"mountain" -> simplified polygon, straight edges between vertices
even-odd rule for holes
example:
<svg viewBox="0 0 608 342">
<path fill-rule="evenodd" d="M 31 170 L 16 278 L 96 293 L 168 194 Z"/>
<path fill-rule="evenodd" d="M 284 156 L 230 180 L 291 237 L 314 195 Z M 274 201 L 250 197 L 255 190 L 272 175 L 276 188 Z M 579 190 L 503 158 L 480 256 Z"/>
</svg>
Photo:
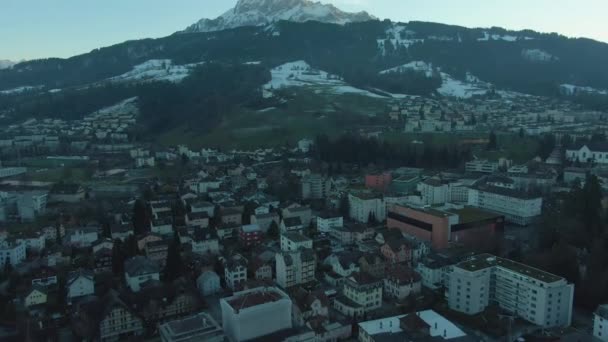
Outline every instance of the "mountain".
<svg viewBox="0 0 608 342">
<path fill-rule="evenodd" d="M 347 23 L 367 21 L 377 19 L 365 12 L 353 13 L 344 12 L 332 5 L 306 0 L 239 0 L 235 7 L 229 10 L 219 17 L 215 19 L 203 19 L 187 28 L 183 33 L 206 32 L 216 31 L 245 26 L 262 26 L 282 20 L 297 22 L 316 21 L 342 25 Z"/>
<path fill-rule="evenodd" d="M 18 63 L 19 62 L 16 62 L 8 60 L 0 60 L 0 70 L 9 68 Z"/>
</svg>

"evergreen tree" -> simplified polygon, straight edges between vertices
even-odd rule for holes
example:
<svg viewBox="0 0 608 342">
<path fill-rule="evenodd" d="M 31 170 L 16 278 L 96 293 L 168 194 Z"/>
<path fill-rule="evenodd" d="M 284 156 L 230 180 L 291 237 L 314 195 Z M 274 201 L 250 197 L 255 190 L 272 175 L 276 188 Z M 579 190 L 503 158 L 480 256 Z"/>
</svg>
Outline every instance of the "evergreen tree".
<svg viewBox="0 0 608 342">
<path fill-rule="evenodd" d="M 61 223 L 57 223 L 55 226 L 56 234 L 56 241 L 57 245 L 62 245 L 62 240 L 61 227 Z"/>
<path fill-rule="evenodd" d="M 181 255 L 181 244 L 178 232 L 175 230 L 173 239 L 170 244 L 168 250 L 164 275 L 165 281 L 170 282 L 178 278 L 182 275 L 183 267 L 183 263 Z"/>
<path fill-rule="evenodd" d="M 488 150 L 497 150 L 498 148 L 497 137 L 494 131 L 491 131 L 489 137 L 489 141 L 487 147 Z"/>
<path fill-rule="evenodd" d="M 114 242 L 112 252 L 112 270 L 115 275 L 122 275 L 124 272 L 124 265 L 126 258 L 123 250 L 122 241 L 117 238 Z"/>
<path fill-rule="evenodd" d="M 340 208 L 339 206 L 340 214 L 345 218 L 351 217 L 350 216 L 350 204 L 349 200 L 348 195 L 343 195 L 340 200 Z"/>
<path fill-rule="evenodd" d="M 143 200 L 139 199 L 135 201 L 133 211 L 133 219 L 134 231 L 136 235 L 144 234 L 145 232 L 149 231 L 150 227 L 150 221 L 148 213 L 148 209 L 146 204 Z"/>
<path fill-rule="evenodd" d="M 267 232 L 268 237 L 274 240 L 278 238 L 279 236 L 279 227 L 277 223 L 273 220 Z"/>
<path fill-rule="evenodd" d="M 126 240 L 123 246 L 124 246 L 124 253 L 123 253 L 127 259 L 136 256 L 140 254 L 140 252 L 137 239 L 132 233 Z"/>
</svg>

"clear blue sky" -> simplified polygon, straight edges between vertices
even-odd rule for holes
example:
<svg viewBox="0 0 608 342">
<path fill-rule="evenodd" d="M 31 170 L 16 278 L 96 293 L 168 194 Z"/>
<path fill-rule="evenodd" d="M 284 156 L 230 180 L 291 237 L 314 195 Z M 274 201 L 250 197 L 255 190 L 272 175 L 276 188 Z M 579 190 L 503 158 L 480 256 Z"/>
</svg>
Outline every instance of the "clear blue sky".
<svg viewBox="0 0 608 342">
<path fill-rule="evenodd" d="M 237 0 L 15 0 L 0 0 L 0 59 L 18 60 L 51 57 L 67 57 L 131 39 L 163 37 L 184 28 L 202 18 L 214 18 L 233 6 Z M 388 18 L 398 21 L 420 20 L 474 27 L 500 26 L 511 29 L 529 28 L 544 32 L 556 32 L 569 36 L 579 37 L 584 36 L 608 42 L 608 0 L 509 0 L 505 1 L 483 0 L 321 0 L 327 3 L 332 3 L 345 10 L 354 11 L 365 10 L 380 18 Z"/>
</svg>

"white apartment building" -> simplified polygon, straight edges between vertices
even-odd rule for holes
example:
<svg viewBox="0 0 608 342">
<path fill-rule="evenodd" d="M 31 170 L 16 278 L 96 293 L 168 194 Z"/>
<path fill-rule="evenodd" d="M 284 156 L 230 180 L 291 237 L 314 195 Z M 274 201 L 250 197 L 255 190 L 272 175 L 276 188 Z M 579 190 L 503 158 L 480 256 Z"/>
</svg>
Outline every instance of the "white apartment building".
<svg viewBox="0 0 608 342">
<path fill-rule="evenodd" d="M 568 160 L 573 162 L 578 161 L 583 163 L 592 162 L 598 164 L 608 164 L 608 144 L 604 143 L 590 143 L 577 146 L 566 150 L 566 157 Z"/>
<path fill-rule="evenodd" d="M 283 252 L 275 254 L 276 268 L 276 283 L 281 287 L 286 289 L 296 285 L 309 283 L 315 280 L 316 258 L 314 252 L 310 249 L 303 248 L 294 252 Z"/>
<path fill-rule="evenodd" d="M 227 262 L 224 272 L 225 279 L 226 285 L 229 289 L 233 290 L 238 290 L 247 280 L 247 261 L 241 255 L 236 255 Z"/>
<path fill-rule="evenodd" d="M 365 273 L 355 273 L 348 278 L 344 284 L 342 292 L 334 301 L 334 309 L 349 317 L 360 318 L 372 311 L 378 309 L 382 306 L 383 286 L 383 282 Z"/>
<path fill-rule="evenodd" d="M 331 232 L 335 228 L 342 228 L 344 224 L 343 216 L 337 215 L 322 215 L 317 216 L 316 220 L 317 230 L 323 233 L 327 233 Z"/>
<path fill-rule="evenodd" d="M 245 341 L 262 337 L 283 330 L 292 328 L 292 302 L 290 298 L 286 293 L 275 287 L 260 287 L 236 293 L 232 296 L 220 300 L 222 315 L 223 328 L 225 333 L 232 342 Z"/>
<path fill-rule="evenodd" d="M 124 262 L 125 264 L 125 278 L 127 285 L 132 292 L 139 292 L 143 284 L 151 280 L 160 281 L 160 270 L 158 265 L 154 262 L 142 256 L 136 256 Z"/>
<path fill-rule="evenodd" d="M 571 325 L 574 289 L 574 285 L 568 283 L 566 279 L 507 259 L 499 258 L 489 254 L 482 254 L 454 266 L 449 276 L 447 295 L 450 309 L 467 314 L 472 315 L 482 312 L 491 303 L 496 303 L 503 309 L 521 318 L 544 328 L 563 327 Z"/>
<path fill-rule="evenodd" d="M 480 186 L 470 188 L 468 202 L 469 205 L 504 215 L 507 221 L 516 224 L 525 226 L 531 223 L 533 219 L 541 215 L 543 200 L 541 196 L 530 195 L 520 191 L 509 189 L 490 186 Z"/>
<path fill-rule="evenodd" d="M 303 199 L 322 199 L 327 197 L 331 188 L 331 180 L 322 176 L 317 174 L 313 174 L 302 179 L 301 184 L 301 191 Z"/>
<path fill-rule="evenodd" d="M 218 342 L 225 342 L 225 336 L 220 325 L 208 314 L 204 312 L 196 314 L 196 315 L 165 323 L 159 326 L 159 334 L 162 342 L 191 342 L 195 341 Z"/>
<path fill-rule="evenodd" d="M 493 162 L 486 160 L 473 160 L 465 164 L 465 172 L 493 173 L 499 169 L 499 162 Z"/>
<path fill-rule="evenodd" d="M 608 304 L 604 304 L 597 307 L 599 308 L 594 312 L 593 330 L 593 336 L 601 341 L 608 341 Z"/>
<path fill-rule="evenodd" d="M 437 178 L 430 178 L 418 184 L 417 190 L 421 193 L 423 204 L 427 205 L 431 205 L 442 204 L 448 202 L 450 193 L 449 188 L 449 184 Z"/>
<path fill-rule="evenodd" d="M 361 193 L 359 194 L 349 194 L 350 214 L 350 218 L 358 222 L 367 223 L 371 213 L 375 217 L 378 222 L 382 222 L 386 220 L 387 211 L 386 210 L 386 204 L 383 197 L 380 195 L 365 193 Z"/>
<path fill-rule="evenodd" d="M 313 249 L 313 240 L 297 232 L 286 232 L 281 234 L 280 241 L 281 251 L 288 252 L 293 252 L 297 251 L 302 248 L 309 249 Z"/>
<path fill-rule="evenodd" d="M 22 262 L 26 257 L 26 244 L 23 242 L 1 241 L 0 246 L 0 267 L 4 268 L 8 262 L 11 266 L 15 266 Z"/>
</svg>

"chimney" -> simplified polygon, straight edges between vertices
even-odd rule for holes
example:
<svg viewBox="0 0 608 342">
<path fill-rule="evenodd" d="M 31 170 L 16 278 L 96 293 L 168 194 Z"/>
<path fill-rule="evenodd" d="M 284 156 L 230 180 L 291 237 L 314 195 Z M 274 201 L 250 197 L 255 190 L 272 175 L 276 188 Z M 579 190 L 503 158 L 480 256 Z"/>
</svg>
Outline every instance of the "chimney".
<svg viewBox="0 0 608 342">
<path fill-rule="evenodd" d="M 448 330 L 444 329 L 443 337 L 446 338 L 447 336 L 447 331 Z"/>
</svg>

